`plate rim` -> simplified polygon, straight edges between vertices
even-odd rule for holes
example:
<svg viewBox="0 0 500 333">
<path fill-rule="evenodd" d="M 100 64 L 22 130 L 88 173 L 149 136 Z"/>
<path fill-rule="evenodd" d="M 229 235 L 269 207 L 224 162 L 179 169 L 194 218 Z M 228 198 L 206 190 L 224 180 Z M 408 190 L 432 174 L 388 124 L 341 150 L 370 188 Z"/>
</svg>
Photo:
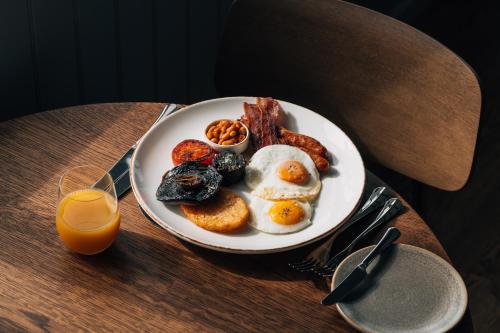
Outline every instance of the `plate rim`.
<svg viewBox="0 0 500 333">
<path fill-rule="evenodd" d="M 399 243 L 395 244 L 395 245 L 436 259 L 440 263 L 451 267 L 452 274 L 459 282 L 460 288 L 463 298 L 463 304 L 458 313 L 457 319 L 449 322 L 444 328 L 443 332 L 448 332 L 460 322 L 464 316 L 468 305 L 468 295 L 465 283 L 460 275 L 453 265 L 438 255 L 426 249 L 414 245 Z M 378 333 L 375 331 L 370 330 L 357 321 L 349 317 L 342 309 L 340 303 L 336 303 L 336 308 L 341 315 L 350 325 L 364 333 Z M 370 245 L 354 252 L 348 256 L 340 263 L 338 267 L 357 253 L 366 249 L 375 247 L 375 245 Z M 332 290 L 337 277 L 338 269 L 337 269 L 334 274 L 331 281 L 330 290 Z"/>
<path fill-rule="evenodd" d="M 334 233 L 339 228 L 355 213 L 361 202 L 366 184 L 366 172 L 363 159 L 358 149 L 350 137 L 342 129 L 320 114 L 312 110 L 294 103 L 275 99 L 279 102 L 291 104 L 309 110 L 326 121 L 332 123 L 353 145 L 361 163 L 363 172 L 362 189 L 357 201 L 350 213 L 335 227 L 318 236 L 302 242 L 288 246 L 275 248 L 254 250 L 255 249 L 237 249 L 229 247 L 220 246 L 203 243 L 178 232 L 156 216 L 147 206 L 138 193 L 134 178 L 135 171 L 134 166 L 137 155 L 137 153 L 143 145 L 144 139 L 156 126 L 168 120 L 172 116 L 181 112 L 190 112 L 191 109 L 200 105 L 212 103 L 218 101 L 257 98 L 253 96 L 232 96 L 230 97 L 216 98 L 202 101 L 189 105 L 169 115 L 156 124 L 149 128 L 141 138 L 134 151 L 130 161 L 130 170 L 129 175 L 132 191 L 139 205 L 147 215 L 151 219 L 161 227 L 175 236 L 188 242 L 199 246 L 205 248 L 221 252 L 241 254 L 265 254 L 283 252 L 298 248 L 315 242 Z"/>
</svg>

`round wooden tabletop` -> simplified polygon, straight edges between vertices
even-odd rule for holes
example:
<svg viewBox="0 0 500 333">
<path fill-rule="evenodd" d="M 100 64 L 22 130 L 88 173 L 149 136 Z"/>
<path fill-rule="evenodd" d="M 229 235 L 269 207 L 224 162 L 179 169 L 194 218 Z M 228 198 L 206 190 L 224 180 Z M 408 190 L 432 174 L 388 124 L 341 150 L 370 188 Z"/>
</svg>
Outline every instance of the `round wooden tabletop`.
<svg viewBox="0 0 500 333">
<path fill-rule="evenodd" d="M 147 130 L 165 105 L 160 103 L 115 103 L 73 107 L 36 114 L 0 123 L 1 242 L 0 253 L 0 331 L 61 331 L 87 330 L 94 331 L 149 331 L 218 332 L 265 331 L 350 332 L 354 330 L 341 317 L 334 306 L 326 307 L 319 303 L 328 290 L 327 281 L 290 270 L 286 263 L 296 261 L 316 245 L 284 253 L 268 255 L 240 255 L 215 252 L 186 243 L 153 224 L 143 215 L 132 193 L 127 194 L 120 202 L 122 217 L 120 234 L 111 248 L 96 256 L 81 256 L 68 252 L 59 240 L 54 223 L 58 179 L 67 168 L 91 163 L 107 170 Z M 447 254 L 428 226 L 408 204 L 404 203 L 408 210 L 391 222 L 403 232 L 399 242 L 415 245 L 429 250 L 449 261 Z M 468 313 L 456 329 L 469 332 L 473 329 Z"/>
</svg>

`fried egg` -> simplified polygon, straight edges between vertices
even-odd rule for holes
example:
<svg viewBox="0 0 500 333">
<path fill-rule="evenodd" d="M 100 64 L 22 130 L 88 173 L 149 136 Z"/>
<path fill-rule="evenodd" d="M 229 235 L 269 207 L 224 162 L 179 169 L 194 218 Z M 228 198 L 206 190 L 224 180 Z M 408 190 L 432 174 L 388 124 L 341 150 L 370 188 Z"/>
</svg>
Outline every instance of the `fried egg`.
<svg viewBox="0 0 500 333">
<path fill-rule="evenodd" d="M 311 224 L 312 209 L 310 203 L 294 200 L 272 201 L 262 199 L 257 197 L 253 197 L 250 203 L 250 206 L 252 214 L 250 225 L 256 229 L 266 233 L 279 234 L 292 233 L 305 228 Z"/>
<path fill-rule="evenodd" d="M 295 147 L 284 145 L 269 145 L 257 151 L 252 157 L 246 168 L 245 182 L 252 191 L 252 195 L 265 199 L 270 200 L 297 199 L 310 201 L 314 200 L 320 191 L 321 185 L 319 174 L 313 161 L 308 154 Z"/>
</svg>

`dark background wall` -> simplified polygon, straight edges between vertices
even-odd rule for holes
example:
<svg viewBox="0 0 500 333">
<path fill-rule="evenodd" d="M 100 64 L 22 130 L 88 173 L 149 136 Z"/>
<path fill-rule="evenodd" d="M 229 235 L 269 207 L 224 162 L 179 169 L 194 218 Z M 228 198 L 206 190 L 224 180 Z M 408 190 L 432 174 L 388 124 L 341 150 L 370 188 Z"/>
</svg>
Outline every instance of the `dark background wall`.
<svg viewBox="0 0 500 333">
<path fill-rule="evenodd" d="M 231 4 L 231 0 L 0 0 L 0 120 L 65 106 L 92 103 L 120 101 L 170 101 L 190 103 L 216 96 L 213 81 L 213 67 L 224 20 Z M 401 20 L 432 36 L 454 51 L 472 66 L 479 76 L 483 94 L 483 107 L 476 154 L 471 178 L 463 190 L 453 193 L 433 189 L 377 166 L 371 167 L 408 199 L 429 224 L 444 245 L 467 284 L 474 323 L 477 332 L 500 332 L 500 203 L 500 115 L 500 13 L 496 1 L 408 0 L 353 0 L 352 2 L 371 8 Z"/>
<path fill-rule="evenodd" d="M 0 0 L 0 119 L 4 119 L 63 106 L 114 101 L 176 101 L 182 103 L 188 103 L 216 96 L 213 82 L 213 69 L 218 41 L 222 31 L 224 18 L 231 4 L 228 0 L 38 0 Z"/>
</svg>

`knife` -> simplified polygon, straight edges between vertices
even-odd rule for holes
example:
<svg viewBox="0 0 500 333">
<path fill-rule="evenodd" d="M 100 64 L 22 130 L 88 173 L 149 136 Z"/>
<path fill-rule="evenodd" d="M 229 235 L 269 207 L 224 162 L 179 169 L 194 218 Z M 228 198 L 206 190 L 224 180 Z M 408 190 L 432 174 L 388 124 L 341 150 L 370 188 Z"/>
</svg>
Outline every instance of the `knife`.
<svg viewBox="0 0 500 333">
<path fill-rule="evenodd" d="M 342 301 L 348 294 L 366 278 L 367 274 L 366 270 L 368 266 L 373 260 L 377 256 L 390 246 L 401 234 L 398 228 L 390 227 L 375 247 L 351 273 L 333 290 L 321 301 L 321 304 L 328 305 Z"/>
<path fill-rule="evenodd" d="M 142 138 L 142 136 L 108 171 L 112 178 L 115 186 L 116 192 L 117 197 L 119 198 L 124 194 L 130 189 L 130 164 L 131 158 L 138 144 Z M 172 113 L 180 109 L 180 107 L 176 104 L 167 104 L 162 111 L 159 116 L 148 131 L 152 128 L 162 119 Z M 104 182 L 104 178 L 95 183 L 93 187 L 98 187 L 101 182 Z"/>
</svg>

